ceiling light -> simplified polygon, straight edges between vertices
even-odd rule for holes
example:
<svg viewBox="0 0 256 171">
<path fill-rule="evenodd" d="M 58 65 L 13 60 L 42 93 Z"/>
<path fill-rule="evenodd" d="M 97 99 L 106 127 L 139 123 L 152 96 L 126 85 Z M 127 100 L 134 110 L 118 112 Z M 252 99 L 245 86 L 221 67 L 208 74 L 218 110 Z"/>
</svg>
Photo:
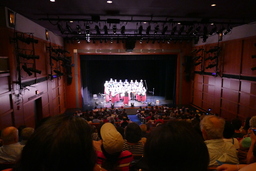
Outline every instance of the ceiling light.
<svg viewBox="0 0 256 171">
<path fill-rule="evenodd" d="M 112 0 L 108 0 L 107 3 L 110 4 L 112 3 Z"/>
<path fill-rule="evenodd" d="M 73 23 L 72 19 L 70 22 L 71 23 Z"/>
<path fill-rule="evenodd" d="M 55 2 L 55 0 L 50 0 L 50 2 Z"/>
<path fill-rule="evenodd" d="M 213 7 L 215 7 L 217 5 L 214 3 L 210 5 Z"/>
</svg>

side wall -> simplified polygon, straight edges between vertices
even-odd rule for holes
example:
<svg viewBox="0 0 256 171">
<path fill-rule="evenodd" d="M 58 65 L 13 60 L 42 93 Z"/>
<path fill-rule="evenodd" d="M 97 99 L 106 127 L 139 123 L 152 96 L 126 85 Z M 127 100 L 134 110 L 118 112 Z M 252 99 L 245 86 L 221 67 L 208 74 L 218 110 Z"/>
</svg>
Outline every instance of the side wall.
<svg viewBox="0 0 256 171">
<path fill-rule="evenodd" d="M 1 129 L 7 126 L 13 125 L 17 127 L 23 125 L 35 127 L 37 123 L 41 118 L 62 113 L 66 110 L 65 103 L 66 90 L 65 87 L 66 83 L 64 77 L 60 77 L 55 79 L 50 79 L 49 75 L 51 69 L 49 51 L 47 47 L 52 46 L 62 47 L 62 38 L 59 37 L 50 32 L 50 39 L 46 41 L 45 34 L 45 28 L 38 25 L 18 14 L 16 14 L 16 28 L 9 28 L 5 25 L 1 25 L 0 30 L 0 55 L 1 61 L 8 61 L 5 63 L 0 63 L 0 129 Z M 31 33 L 31 34 L 38 43 L 25 43 L 19 40 L 14 39 L 17 34 L 26 36 Z M 23 49 L 29 49 L 34 52 L 34 54 L 39 56 L 39 59 L 26 59 L 18 57 L 17 53 L 29 53 Z M 30 76 L 20 67 L 25 64 L 29 67 L 33 67 L 42 72 L 40 73 L 34 73 Z M 5 20 L 4 15 L 3 14 L 1 20 Z"/>
<path fill-rule="evenodd" d="M 192 86 L 192 96 L 191 103 L 195 106 L 202 109 L 207 110 L 208 108 L 212 108 L 212 112 L 218 114 L 227 119 L 231 119 L 238 117 L 241 119 L 245 119 L 246 117 L 255 115 L 256 111 L 256 70 L 251 68 L 256 67 L 256 58 L 252 56 L 256 54 L 256 23 L 251 23 L 253 24 L 233 28 L 232 32 L 224 36 L 222 40 L 218 42 L 218 35 L 209 38 L 206 43 L 199 42 L 195 49 L 203 49 L 205 53 L 202 53 L 202 63 L 196 66 L 194 70 L 195 74 Z M 221 49 L 218 58 L 218 67 L 208 68 L 207 67 L 212 61 L 207 59 L 211 54 L 207 52 L 218 45 Z M 212 76 L 211 73 L 217 73 L 217 76 Z"/>
</svg>

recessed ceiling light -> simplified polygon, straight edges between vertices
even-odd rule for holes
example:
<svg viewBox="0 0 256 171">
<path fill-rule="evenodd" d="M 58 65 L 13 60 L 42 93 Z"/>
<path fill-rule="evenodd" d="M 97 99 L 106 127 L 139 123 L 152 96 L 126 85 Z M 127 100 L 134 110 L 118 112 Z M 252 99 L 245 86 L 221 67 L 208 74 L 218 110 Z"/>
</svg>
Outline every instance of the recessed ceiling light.
<svg viewBox="0 0 256 171">
<path fill-rule="evenodd" d="M 214 23 L 211 23 L 211 25 L 214 25 Z"/>
<path fill-rule="evenodd" d="M 182 23 L 179 22 L 176 24 L 180 25 Z"/>
<path fill-rule="evenodd" d="M 73 23 L 72 19 L 70 22 L 71 23 Z"/>
<path fill-rule="evenodd" d="M 50 0 L 50 2 L 55 2 L 55 0 Z"/>
<path fill-rule="evenodd" d="M 215 7 L 217 5 L 214 3 L 210 5 L 213 7 Z"/>
<path fill-rule="evenodd" d="M 143 22 L 143 24 L 146 24 L 148 22 Z"/>
<path fill-rule="evenodd" d="M 107 0 L 107 3 L 111 4 L 112 2 L 112 0 Z"/>
</svg>

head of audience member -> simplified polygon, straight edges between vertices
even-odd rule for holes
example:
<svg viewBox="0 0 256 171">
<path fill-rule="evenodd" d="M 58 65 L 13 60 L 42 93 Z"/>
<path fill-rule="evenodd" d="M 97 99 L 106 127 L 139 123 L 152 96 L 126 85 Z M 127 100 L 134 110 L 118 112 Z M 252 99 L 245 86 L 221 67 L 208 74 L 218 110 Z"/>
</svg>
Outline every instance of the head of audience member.
<svg viewBox="0 0 256 171">
<path fill-rule="evenodd" d="M 223 138 L 229 139 L 233 137 L 234 133 L 234 129 L 235 131 L 233 124 L 229 123 L 231 122 L 226 121 L 225 124 L 223 134 Z"/>
<path fill-rule="evenodd" d="M 18 163 L 16 170 L 36 171 L 46 171 L 77 170 L 77 171 L 88 170 L 92 171 L 95 165 L 96 161 L 96 154 L 93 147 L 92 140 L 91 132 L 92 132 L 91 128 L 85 120 L 79 117 L 74 117 L 71 115 L 57 115 L 50 118 L 46 121 L 39 127 L 35 131 L 26 144 L 22 152 L 21 157 Z"/>
<path fill-rule="evenodd" d="M 3 145 L 8 145 L 18 143 L 19 139 L 19 133 L 18 129 L 12 126 L 4 128 L 1 132 L 1 137 Z"/>
<path fill-rule="evenodd" d="M 204 116 L 200 123 L 200 127 L 202 132 L 202 134 L 205 140 L 218 139 L 222 139 L 223 137 L 223 133 L 225 124 L 225 120 L 222 118 L 218 117 L 214 115 L 208 115 Z"/>
<path fill-rule="evenodd" d="M 247 131 L 250 127 L 250 122 L 249 124 L 251 117 L 247 117 L 244 124 L 243 128 L 246 132 L 247 134 Z"/>
<path fill-rule="evenodd" d="M 207 148 L 204 142 L 200 136 L 193 128 L 190 123 L 182 121 L 168 121 L 170 122 L 161 125 L 152 130 L 147 139 L 146 143 L 144 147 L 144 154 L 146 162 L 150 171 L 160 170 L 161 171 L 167 171 L 169 170 L 174 171 L 189 171 L 193 170 L 200 171 L 206 171 L 209 163 L 209 156 Z"/>
<path fill-rule="evenodd" d="M 25 127 L 27 128 L 22 129 L 21 134 L 21 142 L 19 142 L 23 145 L 25 145 L 28 140 L 34 132 L 34 128 L 30 127 Z"/>
<path fill-rule="evenodd" d="M 130 143 L 136 143 L 141 140 L 142 136 L 142 134 L 140 126 L 136 123 L 132 122 L 133 123 L 130 123 L 126 126 L 125 131 L 125 139 Z"/>
<path fill-rule="evenodd" d="M 238 118 L 236 118 L 231 121 L 233 126 L 234 126 L 235 131 L 236 130 L 239 130 L 240 129 L 242 125 L 242 121 Z"/>
<path fill-rule="evenodd" d="M 106 169 L 107 170 L 116 170 L 114 169 L 118 167 L 118 159 L 122 151 L 124 142 L 122 135 L 116 130 L 115 126 L 111 123 L 107 123 L 103 124 L 100 130 L 100 132 L 102 139 L 102 151 L 106 159 L 102 165 L 102 167 Z"/>
<path fill-rule="evenodd" d="M 250 127 L 252 128 L 256 128 L 256 116 L 255 116 L 251 117 L 251 118 L 249 122 Z"/>
</svg>

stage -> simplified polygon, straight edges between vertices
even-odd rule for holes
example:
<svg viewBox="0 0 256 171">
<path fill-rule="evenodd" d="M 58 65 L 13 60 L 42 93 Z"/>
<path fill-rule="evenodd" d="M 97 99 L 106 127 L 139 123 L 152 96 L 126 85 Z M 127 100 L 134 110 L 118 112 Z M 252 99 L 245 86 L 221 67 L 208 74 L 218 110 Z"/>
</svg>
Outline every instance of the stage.
<svg viewBox="0 0 256 171">
<path fill-rule="evenodd" d="M 145 102 L 140 102 L 136 100 L 129 100 L 129 101 L 128 105 L 124 105 L 123 100 L 113 103 L 111 101 L 107 102 L 102 94 L 98 94 L 96 95 L 94 94 L 91 99 L 89 103 L 85 104 L 84 105 L 84 110 L 88 110 L 96 108 L 112 108 L 110 107 L 118 108 L 122 107 L 127 108 L 136 107 L 155 106 L 171 106 L 173 105 L 173 101 L 171 100 L 165 100 L 165 98 L 160 96 L 151 96 L 147 95 L 147 98 Z"/>
</svg>

